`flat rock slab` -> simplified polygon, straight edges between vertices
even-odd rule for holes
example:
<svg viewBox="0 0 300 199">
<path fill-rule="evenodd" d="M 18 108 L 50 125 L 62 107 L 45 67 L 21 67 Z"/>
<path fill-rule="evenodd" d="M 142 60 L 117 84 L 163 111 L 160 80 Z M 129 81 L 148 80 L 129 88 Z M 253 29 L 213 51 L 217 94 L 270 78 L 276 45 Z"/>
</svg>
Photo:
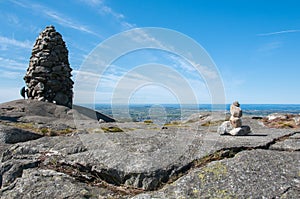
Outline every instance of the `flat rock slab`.
<svg viewBox="0 0 300 199">
<path fill-rule="evenodd" d="M 98 124 L 98 120 L 102 120 L 108 122 L 114 122 L 115 120 L 105 115 L 93 110 L 80 106 L 74 105 L 72 109 L 64 106 L 54 104 L 54 103 L 45 102 L 34 100 L 17 100 L 1 104 L 0 105 L 0 121 L 5 122 L 23 122 L 41 124 L 45 124 L 54 129 L 61 129 L 69 127 L 72 128 L 82 128 L 80 129 L 88 128 L 87 123 L 88 120 L 90 125 L 92 122 L 94 126 Z"/>
<path fill-rule="evenodd" d="M 17 128 L 6 126 L 0 124 L 0 144 L 3 143 L 12 144 L 20 142 L 25 142 L 31 140 L 37 139 L 42 137 L 43 136 L 32 132 Z"/>
<path fill-rule="evenodd" d="M 300 168 L 300 152 L 281 152 L 269 150 L 252 150 L 250 151 L 244 151 L 239 153 L 233 158 L 210 163 L 204 167 L 196 169 L 186 175 L 173 183 L 156 192 L 141 194 L 134 197 L 136 199 L 165 198 L 285 198 L 298 198 L 300 193 L 300 178 L 299 174 Z"/>
<path fill-rule="evenodd" d="M 4 165 L 10 165 L 17 164 L 13 161 L 31 160 L 35 162 L 43 158 L 43 164 L 48 165 L 54 158 L 56 162 L 73 167 L 79 164 L 91 173 L 96 173 L 99 177 L 107 182 L 117 186 L 122 185 L 130 186 L 147 190 L 154 190 L 160 187 L 164 183 L 177 176 L 188 171 L 193 163 L 217 151 L 241 148 L 242 151 L 246 148 L 267 148 L 272 144 L 274 144 L 276 139 L 294 133 L 289 130 L 269 129 L 259 125 L 252 129 L 254 133 L 250 136 L 221 136 L 214 132 L 209 128 L 199 127 L 196 123 L 189 126 L 171 127 L 167 129 L 160 129 L 158 125 L 135 124 L 134 128 L 130 129 L 127 123 L 114 123 L 121 129 L 128 129 L 124 132 L 110 133 L 102 133 L 101 128 L 93 130 L 99 133 L 85 133 L 72 136 L 47 137 L 19 144 L 10 148 L 3 156 L 2 161 Z M 15 171 L 10 172 L 8 168 L 8 171 L 2 170 L 3 181 L 6 187 L 19 176 L 13 175 Z M 21 163 L 18 168 L 24 168 Z"/>
<path fill-rule="evenodd" d="M 291 151 L 300 151 L 300 132 L 296 133 L 294 134 L 296 135 L 293 135 L 281 142 L 278 142 L 271 146 L 270 149 L 276 150 Z"/>
<path fill-rule="evenodd" d="M 183 172 L 193 161 L 201 159 L 208 155 L 220 150 L 236 148 L 267 148 L 278 138 L 286 135 L 290 135 L 293 131 L 283 130 L 273 130 L 261 128 L 257 130 L 253 129 L 255 133 L 249 136 L 221 136 L 214 132 L 211 132 L 207 129 L 203 129 L 193 130 L 190 127 L 170 128 L 162 130 L 134 130 L 123 133 L 87 134 L 80 135 L 81 140 L 88 150 L 84 156 L 81 154 L 75 154 L 64 159 L 73 164 L 80 161 L 89 164 L 94 165 L 93 170 L 100 172 L 104 170 L 110 175 L 114 177 L 116 184 L 124 184 L 149 190 L 157 188 L 161 182 L 165 182 L 177 173 Z"/>
</svg>

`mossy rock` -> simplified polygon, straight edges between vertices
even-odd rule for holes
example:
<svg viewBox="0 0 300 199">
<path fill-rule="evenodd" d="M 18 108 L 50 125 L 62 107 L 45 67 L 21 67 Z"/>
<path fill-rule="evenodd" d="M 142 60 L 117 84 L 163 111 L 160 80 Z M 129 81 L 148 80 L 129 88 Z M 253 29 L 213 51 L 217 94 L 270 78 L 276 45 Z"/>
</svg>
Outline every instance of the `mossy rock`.
<svg viewBox="0 0 300 199">
<path fill-rule="evenodd" d="M 153 121 L 151 120 L 145 120 L 144 123 L 147 124 L 153 124 Z"/>
<path fill-rule="evenodd" d="M 164 126 L 180 126 L 182 123 L 179 121 L 172 121 L 169 123 L 164 124 Z"/>
<path fill-rule="evenodd" d="M 102 130 L 107 133 L 111 132 L 115 133 L 116 132 L 125 132 L 123 130 L 118 127 L 112 126 L 108 127 L 101 127 Z"/>
<path fill-rule="evenodd" d="M 42 128 L 37 128 L 34 123 L 27 123 L 19 122 L 17 123 L 7 123 L 6 125 L 14 127 L 21 129 L 31 131 L 40 134 L 44 136 L 55 136 L 69 134 L 74 132 L 76 130 L 71 128 L 66 128 L 61 130 L 57 130 L 46 127 Z"/>
<path fill-rule="evenodd" d="M 60 130 L 54 130 L 50 128 L 41 128 L 40 130 L 39 128 L 39 133 L 45 136 L 56 136 L 69 134 L 73 132 L 74 132 L 74 130 L 69 128 L 64 129 Z"/>
</svg>

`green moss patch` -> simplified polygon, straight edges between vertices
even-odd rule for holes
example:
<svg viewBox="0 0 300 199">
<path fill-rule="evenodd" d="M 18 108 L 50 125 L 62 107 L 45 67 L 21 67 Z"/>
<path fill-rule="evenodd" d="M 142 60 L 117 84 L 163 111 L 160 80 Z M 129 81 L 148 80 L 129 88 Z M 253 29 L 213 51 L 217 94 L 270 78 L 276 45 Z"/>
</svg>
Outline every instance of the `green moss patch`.
<svg viewBox="0 0 300 199">
<path fill-rule="evenodd" d="M 153 121 L 151 120 L 145 120 L 144 123 L 147 124 L 153 124 Z"/>
<path fill-rule="evenodd" d="M 76 129 L 68 128 L 60 130 L 50 129 L 52 128 L 47 127 L 39 128 L 35 127 L 34 123 L 28 123 L 18 122 L 16 123 L 6 123 L 6 125 L 17 128 L 33 132 L 39 134 L 43 135 L 44 136 L 55 136 L 69 134 L 74 132 L 75 130 Z"/>
<path fill-rule="evenodd" d="M 119 132 L 125 132 L 123 130 L 118 127 L 112 126 L 108 127 L 101 127 L 102 130 L 107 133 L 110 132 L 114 132 L 112 133 Z"/>
</svg>

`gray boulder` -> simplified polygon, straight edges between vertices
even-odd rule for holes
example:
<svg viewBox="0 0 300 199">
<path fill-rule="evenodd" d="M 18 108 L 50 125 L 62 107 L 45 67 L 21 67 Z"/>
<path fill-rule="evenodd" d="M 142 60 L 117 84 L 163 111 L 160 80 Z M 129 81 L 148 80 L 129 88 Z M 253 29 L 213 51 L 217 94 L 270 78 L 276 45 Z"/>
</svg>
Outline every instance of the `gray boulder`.
<svg viewBox="0 0 300 199">
<path fill-rule="evenodd" d="M 242 126 L 240 127 L 234 128 L 231 130 L 229 132 L 230 135 L 237 136 L 247 135 L 247 134 L 251 133 L 250 127 L 248 126 Z"/>
<path fill-rule="evenodd" d="M 38 124 L 43 124 L 47 127 L 60 129 L 71 128 L 75 129 L 78 125 L 80 126 L 81 121 L 89 121 L 95 125 L 98 125 L 98 120 L 102 119 L 103 121 L 108 122 L 116 122 L 113 118 L 95 111 L 81 106 L 73 105 L 73 108 L 71 109 L 65 106 L 58 105 L 53 103 L 26 99 L 28 100 L 17 100 L 1 104 L 0 105 L 0 121 L 9 122 L 22 122 Z M 83 124 L 88 122 L 82 122 Z M 83 126 L 79 128 L 85 128 Z"/>
<path fill-rule="evenodd" d="M 224 135 L 229 134 L 229 133 L 233 128 L 230 122 L 231 121 L 226 121 L 222 123 L 218 128 L 217 133 L 221 135 Z"/>
<path fill-rule="evenodd" d="M 25 142 L 31 140 L 37 139 L 42 137 L 43 136 L 29 131 L 28 131 L 17 128 L 10 127 L 8 126 L 0 125 L 0 143 L 5 143 L 12 144 L 20 142 Z"/>
<path fill-rule="evenodd" d="M 230 121 L 226 121 L 222 123 L 218 128 L 217 133 L 221 135 L 231 135 L 235 136 L 242 135 L 246 135 L 252 132 L 251 131 L 251 130 L 249 126 L 243 126 L 235 128 L 232 125 Z"/>
</svg>

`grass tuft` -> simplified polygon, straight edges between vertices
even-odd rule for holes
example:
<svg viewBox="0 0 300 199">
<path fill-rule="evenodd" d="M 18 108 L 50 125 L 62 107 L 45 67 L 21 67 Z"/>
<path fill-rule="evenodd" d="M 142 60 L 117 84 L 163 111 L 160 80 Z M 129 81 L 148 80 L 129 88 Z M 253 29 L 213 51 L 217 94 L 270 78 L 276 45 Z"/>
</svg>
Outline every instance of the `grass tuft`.
<svg viewBox="0 0 300 199">
<path fill-rule="evenodd" d="M 109 127 L 101 127 L 102 130 L 107 133 L 111 132 L 115 133 L 116 132 L 125 132 L 123 130 L 118 127 L 111 126 Z"/>
<path fill-rule="evenodd" d="M 153 121 L 151 120 L 145 120 L 144 123 L 147 124 L 153 124 Z"/>
</svg>

